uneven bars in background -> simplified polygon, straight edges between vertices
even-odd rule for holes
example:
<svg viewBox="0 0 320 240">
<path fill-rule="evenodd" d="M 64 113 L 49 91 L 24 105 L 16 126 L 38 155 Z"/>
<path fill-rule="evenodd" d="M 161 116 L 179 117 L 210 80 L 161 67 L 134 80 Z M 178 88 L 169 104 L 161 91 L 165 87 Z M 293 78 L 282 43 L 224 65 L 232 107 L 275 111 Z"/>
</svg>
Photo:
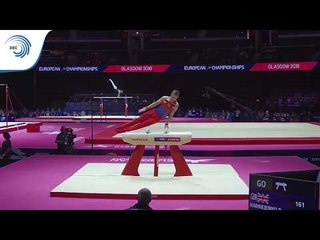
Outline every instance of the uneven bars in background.
<svg viewBox="0 0 320 240">
<path fill-rule="evenodd" d="M 125 99 L 132 98 L 134 97 L 131 96 L 127 97 L 92 97 L 95 99 L 115 99 L 120 98 Z"/>
<path fill-rule="evenodd" d="M 130 96 L 122 96 L 124 97 L 119 96 L 115 97 L 101 96 L 102 97 L 96 96 L 98 97 L 92 97 L 95 99 L 101 99 L 99 100 L 104 99 L 125 99 L 125 115 L 127 118 L 128 114 L 128 108 L 127 99 L 130 99 L 134 97 Z M 102 118 L 102 115 L 101 116 Z"/>
</svg>

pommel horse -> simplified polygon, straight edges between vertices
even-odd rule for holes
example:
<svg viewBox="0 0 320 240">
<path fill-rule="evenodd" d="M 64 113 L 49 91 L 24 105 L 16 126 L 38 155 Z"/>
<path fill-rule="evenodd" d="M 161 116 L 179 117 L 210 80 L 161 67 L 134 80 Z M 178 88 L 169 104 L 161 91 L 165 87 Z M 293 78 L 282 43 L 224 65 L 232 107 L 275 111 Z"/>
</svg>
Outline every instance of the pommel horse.
<svg viewBox="0 0 320 240">
<path fill-rule="evenodd" d="M 139 176 L 138 168 L 145 149 L 145 145 L 155 145 L 154 160 L 154 176 L 158 176 L 159 158 L 159 151 L 160 145 L 170 145 L 170 151 L 176 171 L 174 176 L 192 176 L 192 173 L 187 164 L 178 146 L 185 144 L 191 141 L 192 137 L 192 132 L 167 132 L 169 133 L 159 132 L 146 133 L 140 132 L 127 132 L 122 134 L 122 138 L 124 142 L 131 144 L 136 146 L 127 163 L 125 167 L 122 172 L 122 176 L 123 175 Z"/>
</svg>

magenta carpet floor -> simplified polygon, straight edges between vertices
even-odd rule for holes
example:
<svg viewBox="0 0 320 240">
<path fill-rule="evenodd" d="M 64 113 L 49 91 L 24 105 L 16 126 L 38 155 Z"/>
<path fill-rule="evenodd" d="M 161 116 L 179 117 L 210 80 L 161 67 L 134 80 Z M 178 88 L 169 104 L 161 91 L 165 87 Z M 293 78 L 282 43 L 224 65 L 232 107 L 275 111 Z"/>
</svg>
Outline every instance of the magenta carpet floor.
<svg viewBox="0 0 320 240">
<path fill-rule="evenodd" d="M 134 204 L 136 200 L 102 199 L 66 198 L 50 197 L 50 191 L 88 162 L 106 162 L 110 160 L 111 156 L 95 156 L 85 155 L 79 156 L 55 155 L 35 155 L 30 157 L 6 166 L 0 169 L 0 210 L 101 210 L 123 210 Z M 226 163 L 231 164 L 243 180 L 248 184 L 250 173 L 263 172 L 284 171 L 305 170 L 318 169 L 320 168 L 298 157 L 292 156 L 281 157 L 275 156 L 273 157 L 215 157 L 213 162 L 221 164 Z M 151 203 L 152 208 L 159 210 L 248 210 L 248 200 L 158 200 L 154 199 Z M 193 159 L 202 159 L 194 157 Z"/>
</svg>

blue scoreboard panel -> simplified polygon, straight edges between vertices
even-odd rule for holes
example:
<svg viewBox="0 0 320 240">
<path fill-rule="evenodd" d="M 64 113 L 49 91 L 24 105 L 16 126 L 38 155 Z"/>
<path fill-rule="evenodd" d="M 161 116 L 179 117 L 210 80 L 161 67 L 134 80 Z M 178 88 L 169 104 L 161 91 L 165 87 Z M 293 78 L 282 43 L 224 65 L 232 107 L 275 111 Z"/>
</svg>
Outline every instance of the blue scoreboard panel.
<svg viewBox="0 0 320 240">
<path fill-rule="evenodd" d="M 319 210 L 319 183 L 317 182 L 298 179 L 287 178 L 283 177 L 269 175 L 259 174 L 250 174 L 249 193 L 249 209 L 252 210 Z"/>
</svg>

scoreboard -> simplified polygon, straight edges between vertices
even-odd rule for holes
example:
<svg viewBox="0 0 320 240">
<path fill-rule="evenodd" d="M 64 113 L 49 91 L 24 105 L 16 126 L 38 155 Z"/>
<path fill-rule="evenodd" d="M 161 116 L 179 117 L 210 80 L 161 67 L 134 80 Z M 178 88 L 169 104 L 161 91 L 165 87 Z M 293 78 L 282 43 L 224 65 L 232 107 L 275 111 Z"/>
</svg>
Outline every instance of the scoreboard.
<svg viewBox="0 0 320 240">
<path fill-rule="evenodd" d="M 319 210 L 319 170 L 308 170 L 306 171 L 268 173 L 264 173 L 250 174 L 249 189 L 249 210 Z"/>
</svg>

